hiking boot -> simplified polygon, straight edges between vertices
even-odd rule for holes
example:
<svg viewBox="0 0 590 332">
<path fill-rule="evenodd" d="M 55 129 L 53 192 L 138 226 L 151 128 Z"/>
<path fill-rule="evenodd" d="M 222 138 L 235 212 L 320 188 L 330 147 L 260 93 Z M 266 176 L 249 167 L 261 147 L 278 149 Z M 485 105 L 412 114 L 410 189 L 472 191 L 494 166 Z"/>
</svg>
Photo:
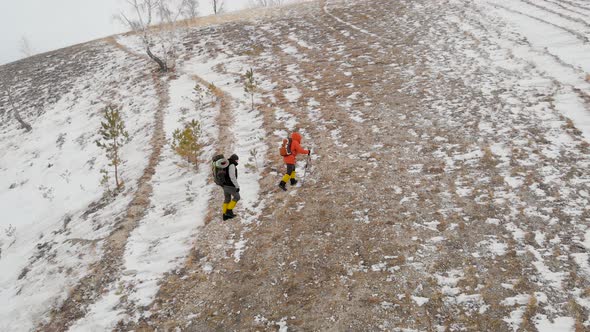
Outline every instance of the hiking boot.
<svg viewBox="0 0 590 332">
<path fill-rule="evenodd" d="M 225 221 L 229 219 L 231 219 L 237 216 L 233 214 L 230 215 L 229 213 L 227 213 L 223 215 L 223 220 Z"/>
<path fill-rule="evenodd" d="M 230 219 L 236 217 L 236 216 L 233 212 L 233 210 L 229 210 L 229 208 L 226 213 L 226 214 Z"/>
<path fill-rule="evenodd" d="M 223 214 L 222 217 L 223 217 L 223 221 L 225 221 L 231 218 L 231 216 L 230 218 L 227 214 Z"/>
<path fill-rule="evenodd" d="M 287 191 L 286 184 L 286 182 L 282 181 L 281 181 L 278 186 L 284 191 Z"/>
<path fill-rule="evenodd" d="M 292 187 L 293 186 L 297 184 L 298 182 L 298 180 L 294 179 L 290 179 L 290 183 Z"/>
</svg>

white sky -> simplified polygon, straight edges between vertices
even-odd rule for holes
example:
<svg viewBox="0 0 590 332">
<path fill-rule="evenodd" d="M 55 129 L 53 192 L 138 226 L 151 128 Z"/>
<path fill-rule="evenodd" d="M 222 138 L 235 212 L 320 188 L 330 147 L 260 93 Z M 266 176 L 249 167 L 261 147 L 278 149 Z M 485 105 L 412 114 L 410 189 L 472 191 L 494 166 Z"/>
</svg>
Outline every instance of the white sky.
<svg viewBox="0 0 590 332">
<path fill-rule="evenodd" d="M 125 0 L 0 0 L 0 65 L 17 60 L 25 56 L 20 51 L 22 37 L 26 37 L 35 53 L 40 53 L 99 38 L 126 31 L 120 23 L 113 21 L 113 16 L 127 7 Z M 225 7 L 228 11 L 242 9 L 247 7 L 249 0 L 225 0 Z M 211 0 L 199 0 L 199 12 L 203 15 L 208 15 L 212 13 Z"/>
</svg>

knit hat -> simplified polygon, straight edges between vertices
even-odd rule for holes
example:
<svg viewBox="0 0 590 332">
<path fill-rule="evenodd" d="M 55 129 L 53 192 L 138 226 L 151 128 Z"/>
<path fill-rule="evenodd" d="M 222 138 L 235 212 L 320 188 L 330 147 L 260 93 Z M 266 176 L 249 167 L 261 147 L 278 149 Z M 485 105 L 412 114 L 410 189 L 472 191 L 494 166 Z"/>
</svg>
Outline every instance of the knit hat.
<svg viewBox="0 0 590 332">
<path fill-rule="evenodd" d="M 236 154 L 232 154 L 229 158 L 229 160 L 236 161 L 240 160 L 239 159 L 239 158 Z"/>
</svg>

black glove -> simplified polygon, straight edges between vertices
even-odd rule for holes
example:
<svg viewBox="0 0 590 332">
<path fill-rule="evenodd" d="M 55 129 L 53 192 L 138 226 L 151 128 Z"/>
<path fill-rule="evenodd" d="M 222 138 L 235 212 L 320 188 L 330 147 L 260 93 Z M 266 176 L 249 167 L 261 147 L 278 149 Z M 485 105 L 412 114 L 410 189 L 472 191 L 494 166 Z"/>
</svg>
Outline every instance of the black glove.
<svg viewBox="0 0 590 332">
<path fill-rule="evenodd" d="M 312 151 L 310 148 L 309 151 L 308 155 L 311 156 Z"/>
<path fill-rule="evenodd" d="M 240 192 L 240 188 L 237 188 L 236 191 L 237 192 L 239 193 Z"/>
</svg>

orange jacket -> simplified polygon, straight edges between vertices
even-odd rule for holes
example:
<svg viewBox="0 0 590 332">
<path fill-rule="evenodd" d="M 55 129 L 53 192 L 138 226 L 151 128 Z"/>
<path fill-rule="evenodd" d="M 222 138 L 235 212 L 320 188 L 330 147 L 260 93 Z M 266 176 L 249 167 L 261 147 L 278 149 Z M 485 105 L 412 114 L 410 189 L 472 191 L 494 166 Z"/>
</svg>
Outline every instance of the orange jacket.
<svg viewBox="0 0 590 332">
<path fill-rule="evenodd" d="M 291 144 L 291 155 L 285 156 L 283 157 L 286 164 L 295 164 L 296 162 L 296 156 L 299 154 L 308 154 L 311 152 L 310 151 L 302 148 L 300 144 L 302 139 L 300 134 L 296 132 L 294 132 L 291 136 L 292 141 Z"/>
</svg>

